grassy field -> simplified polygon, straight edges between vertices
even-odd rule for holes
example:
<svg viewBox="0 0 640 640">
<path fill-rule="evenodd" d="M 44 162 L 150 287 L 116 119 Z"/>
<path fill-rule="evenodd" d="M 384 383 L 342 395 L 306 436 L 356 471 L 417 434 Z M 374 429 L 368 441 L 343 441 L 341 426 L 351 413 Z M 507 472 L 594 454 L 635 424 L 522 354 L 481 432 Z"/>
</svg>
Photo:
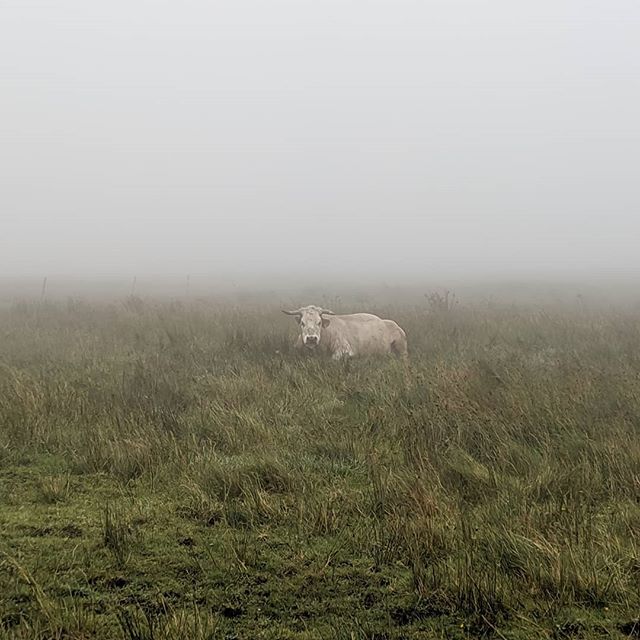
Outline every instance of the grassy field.
<svg viewBox="0 0 640 640">
<path fill-rule="evenodd" d="M 138 640 L 226 638 L 541 638 L 640 637 L 640 311 L 450 303 L 440 297 L 419 297 L 401 304 L 375 304 L 366 309 L 396 319 L 407 331 L 411 355 L 409 369 L 392 359 L 333 362 L 293 353 L 294 323 L 271 305 L 155 302 L 136 299 L 98 304 L 76 301 L 11 305 L 0 310 L 0 638 L 119 638 Z M 352 310 L 355 305 L 342 302 L 335 311 Z"/>
</svg>

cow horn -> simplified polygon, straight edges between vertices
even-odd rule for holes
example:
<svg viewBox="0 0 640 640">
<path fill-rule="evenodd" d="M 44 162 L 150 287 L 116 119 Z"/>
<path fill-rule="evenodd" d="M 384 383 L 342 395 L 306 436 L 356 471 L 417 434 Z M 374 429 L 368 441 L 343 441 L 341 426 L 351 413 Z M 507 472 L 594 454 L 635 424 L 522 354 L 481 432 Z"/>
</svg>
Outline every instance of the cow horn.
<svg viewBox="0 0 640 640">
<path fill-rule="evenodd" d="M 321 309 L 320 314 L 323 315 L 336 315 L 333 311 L 326 309 Z"/>
<path fill-rule="evenodd" d="M 300 310 L 291 311 L 282 309 L 282 311 L 284 314 L 291 315 L 301 315 L 302 313 L 303 312 L 299 309 Z"/>
</svg>

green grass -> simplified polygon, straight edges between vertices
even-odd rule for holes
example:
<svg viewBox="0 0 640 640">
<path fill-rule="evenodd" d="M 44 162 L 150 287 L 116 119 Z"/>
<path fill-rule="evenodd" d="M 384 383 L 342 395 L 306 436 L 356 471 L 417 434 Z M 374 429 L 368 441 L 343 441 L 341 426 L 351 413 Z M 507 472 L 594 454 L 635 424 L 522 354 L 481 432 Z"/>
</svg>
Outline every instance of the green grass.
<svg viewBox="0 0 640 640">
<path fill-rule="evenodd" d="M 453 304 L 436 296 L 367 309 L 395 319 L 407 330 L 411 355 L 409 370 L 394 358 L 337 362 L 293 352 L 294 325 L 274 307 L 196 302 L 187 305 L 130 299 L 122 303 L 17 304 L 0 312 L 0 638 L 121 638 L 125 639 L 222 638 L 540 638 L 640 637 L 640 421 L 640 312 Z"/>
</svg>

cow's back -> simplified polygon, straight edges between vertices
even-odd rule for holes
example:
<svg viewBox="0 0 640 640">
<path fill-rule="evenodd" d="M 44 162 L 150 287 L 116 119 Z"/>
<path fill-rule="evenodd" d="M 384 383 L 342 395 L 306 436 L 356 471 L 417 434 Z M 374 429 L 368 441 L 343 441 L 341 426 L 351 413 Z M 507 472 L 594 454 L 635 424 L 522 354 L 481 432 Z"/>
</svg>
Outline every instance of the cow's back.
<svg viewBox="0 0 640 640">
<path fill-rule="evenodd" d="M 355 355 L 370 355 L 378 353 L 389 353 L 392 349 L 393 342 L 397 337 L 397 333 L 391 325 L 401 332 L 402 331 L 395 322 L 382 319 L 375 315 L 367 313 L 357 313 L 353 314 L 332 316 L 330 324 L 332 340 L 336 345 L 348 344 L 350 351 Z"/>
<path fill-rule="evenodd" d="M 356 313 L 352 314 L 348 314 L 344 315 L 334 316 L 335 318 L 339 318 L 345 321 L 350 324 L 366 324 L 372 322 L 382 322 L 381 318 L 373 314 L 365 313 Z"/>
</svg>

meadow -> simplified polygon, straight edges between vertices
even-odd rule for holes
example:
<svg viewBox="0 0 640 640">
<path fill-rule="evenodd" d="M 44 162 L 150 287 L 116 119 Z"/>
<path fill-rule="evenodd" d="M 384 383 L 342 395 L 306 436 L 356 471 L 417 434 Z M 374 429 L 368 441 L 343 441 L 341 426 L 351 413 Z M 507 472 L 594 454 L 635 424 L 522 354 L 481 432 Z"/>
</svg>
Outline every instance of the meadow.
<svg viewBox="0 0 640 640">
<path fill-rule="evenodd" d="M 216 302 L 211 300 L 169 301 L 132 297 L 117 301 L 14 302 L 0 309 L 0 638 L 88 638 L 133 640 L 291 638 L 397 639 L 402 638 L 640 638 L 640 311 L 629 306 L 588 308 L 577 303 L 540 305 L 456 301 L 438 294 L 391 302 L 374 301 L 365 309 L 396 320 L 409 335 L 410 364 L 386 358 L 334 362 L 293 351 L 295 323 L 269 301 Z M 312 300 L 339 311 L 363 308 L 351 300 Z"/>
</svg>

